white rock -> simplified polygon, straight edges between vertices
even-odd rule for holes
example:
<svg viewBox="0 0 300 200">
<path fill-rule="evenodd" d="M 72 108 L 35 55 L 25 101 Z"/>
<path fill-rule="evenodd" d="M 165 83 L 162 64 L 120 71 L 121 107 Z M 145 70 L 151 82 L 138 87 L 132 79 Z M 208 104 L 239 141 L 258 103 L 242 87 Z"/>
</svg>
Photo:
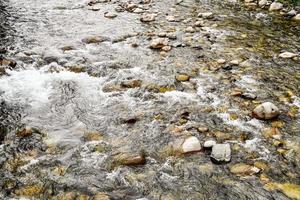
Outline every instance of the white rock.
<svg viewBox="0 0 300 200">
<path fill-rule="evenodd" d="M 294 19 L 292 20 L 299 21 L 300 21 L 300 14 L 298 14 L 292 18 Z"/>
<path fill-rule="evenodd" d="M 231 159 L 231 151 L 230 144 L 217 144 L 212 147 L 212 149 L 211 156 L 210 156 L 212 160 L 218 163 L 225 162 L 229 162 Z"/>
<path fill-rule="evenodd" d="M 283 58 L 289 58 L 287 59 L 292 58 L 293 58 L 297 56 L 297 54 L 289 52 L 284 52 L 278 55 L 280 56 L 278 57 Z"/>
<path fill-rule="evenodd" d="M 206 142 L 205 140 L 203 147 L 206 148 L 212 148 L 215 144 L 216 146 L 216 142 L 213 140 L 207 140 Z"/>
<path fill-rule="evenodd" d="M 155 21 L 155 19 L 157 15 L 158 14 L 153 14 L 155 13 L 151 14 L 144 14 L 140 17 L 140 21 L 145 22 L 150 22 Z"/>
<path fill-rule="evenodd" d="M 199 141 L 196 137 L 192 136 L 188 138 L 183 142 L 182 147 L 182 149 L 183 153 L 196 152 L 201 150 L 201 146 Z"/>
<path fill-rule="evenodd" d="M 283 4 L 278 2 L 273 2 L 270 6 L 269 10 L 272 11 L 278 11 L 282 9 L 283 8 Z"/>
<path fill-rule="evenodd" d="M 164 47 L 164 46 L 168 46 L 169 42 L 168 38 L 158 38 L 153 40 L 152 39 L 150 46 L 150 48 L 155 49 L 160 49 Z"/>
<path fill-rule="evenodd" d="M 268 5 L 268 1 L 266 0 L 260 0 L 258 4 L 260 7 L 264 7 Z"/>
<path fill-rule="evenodd" d="M 211 12 L 206 12 L 204 13 L 199 13 L 198 16 L 199 17 L 207 19 L 209 19 L 213 18 L 213 13 Z"/>
<path fill-rule="evenodd" d="M 269 102 L 265 102 L 258 106 L 253 110 L 253 116 L 258 119 L 264 119 L 266 120 L 276 118 L 280 113 L 279 109 L 273 103 Z"/>
</svg>

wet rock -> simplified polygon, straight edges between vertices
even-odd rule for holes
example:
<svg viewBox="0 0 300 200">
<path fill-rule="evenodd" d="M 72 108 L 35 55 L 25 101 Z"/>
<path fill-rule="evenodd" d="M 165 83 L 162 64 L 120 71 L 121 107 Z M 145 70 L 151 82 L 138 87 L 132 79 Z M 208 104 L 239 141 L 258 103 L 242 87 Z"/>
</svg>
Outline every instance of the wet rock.
<svg viewBox="0 0 300 200">
<path fill-rule="evenodd" d="M 103 135 L 100 133 L 95 131 L 93 132 L 88 132 L 84 133 L 83 138 L 83 140 L 87 142 L 90 141 L 98 141 L 103 140 Z"/>
<path fill-rule="evenodd" d="M 81 73 L 86 71 L 85 67 L 84 66 L 80 66 L 76 65 L 74 66 L 68 66 L 68 70 L 75 73 Z"/>
<path fill-rule="evenodd" d="M 172 48 L 171 46 L 165 46 L 161 48 L 163 49 L 162 50 L 166 52 L 170 51 Z"/>
<path fill-rule="evenodd" d="M 89 9 L 87 10 L 98 11 L 101 9 L 101 5 L 99 4 L 95 4 L 97 5 L 93 5 L 87 8 Z"/>
<path fill-rule="evenodd" d="M 75 47 L 73 46 L 68 45 L 63 47 L 62 46 L 61 50 L 66 51 L 76 50 L 75 49 Z"/>
<path fill-rule="evenodd" d="M 180 20 L 178 19 L 174 16 L 170 15 L 169 14 L 166 18 L 167 21 L 172 22 L 177 22 Z"/>
<path fill-rule="evenodd" d="M 216 141 L 212 140 L 208 140 L 204 142 L 203 147 L 207 149 L 209 149 L 213 147 L 215 144 L 216 146 Z"/>
<path fill-rule="evenodd" d="M 297 54 L 289 52 L 284 52 L 278 55 L 280 56 L 278 57 L 283 58 L 290 59 L 295 57 L 298 56 Z"/>
<path fill-rule="evenodd" d="M 292 20 L 299 21 L 300 21 L 300 14 L 298 14 L 292 18 L 294 19 Z"/>
<path fill-rule="evenodd" d="M 230 144 L 217 144 L 212 147 L 211 157 L 210 155 L 212 161 L 215 163 L 219 164 L 220 163 L 229 162 L 231 159 L 231 149 Z"/>
<path fill-rule="evenodd" d="M 146 164 L 146 160 L 145 155 L 141 153 L 140 155 L 134 155 L 126 157 L 122 163 L 123 165 L 130 166 L 135 166 L 142 165 Z"/>
<path fill-rule="evenodd" d="M 121 84 L 122 87 L 129 88 L 134 88 L 141 87 L 142 81 L 140 80 L 126 80 L 128 81 L 123 81 Z"/>
<path fill-rule="evenodd" d="M 11 68 L 15 68 L 17 64 L 15 61 L 7 59 L 5 59 L 1 57 L 0 58 L 0 67 L 2 65 L 3 66 L 7 66 Z"/>
<path fill-rule="evenodd" d="M 135 8 L 137 9 L 134 9 L 133 13 L 138 13 L 136 14 L 144 13 L 144 10 L 140 8 Z"/>
<path fill-rule="evenodd" d="M 177 81 L 184 82 L 189 81 L 190 77 L 188 75 L 184 74 L 177 74 L 179 75 L 175 75 L 177 76 L 175 77 Z"/>
<path fill-rule="evenodd" d="M 197 129 L 200 133 L 204 133 L 209 131 L 209 128 L 207 127 L 202 126 L 204 127 L 198 127 Z"/>
<path fill-rule="evenodd" d="M 87 37 L 83 39 L 82 38 L 82 42 L 88 44 L 99 43 L 111 40 L 107 37 L 103 36 L 90 36 L 88 37 Z"/>
<path fill-rule="evenodd" d="M 204 22 L 202 21 L 196 21 L 194 24 L 195 27 L 200 27 L 204 26 Z"/>
<path fill-rule="evenodd" d="M 30 127 L 27 127 L 23 129 L 16 133 L 17 136 L 20 137 L 27 137 L 32 135 L 33 131 Z"/>
<path fill-rule="evenodd" d="M 113 19 L 113 18 L 117 17 L 117 14 L 110 12 L 105 12 L 104 15 L 105 18 Z"/>
<path fill-rule="evenodd" d="M 218 59 L 216 62 L 219 64 L 225 64 L 226 62 L 226 60 L 224 59 Z"/>
<path fill-rule="evenodd" d="M 192 136 L 186 139 L 185 140 L 182 145 L 182 149 L 183 153 L 188 153 L 197 152 L 201 150 L 201 147 L 200 142 L 197 137 Z"/>
<path fill-rule="evenodd" d="M 299 200 L 300 198 L 300 185 L 293 184 L 289 183 L 271 183 L 273 182 L 266 184 L 265 188 L 273 190 L 275 189 L 279 190 L 287 196 L 292 199 Z"/>
<path fill-rule="evenodd" d="M 38 197 L 43 191 L 43 188 L 41 184 L 37 184 L 33 185 L 27 186 L 17 189 L 15 192 L 15 194 L 17 194 L 19 196 L 32 197 L 30 198 L 34 197 Z"/>
<path fill-rule="evenodd" d="M 170 41 L 166 38 L 159 38 L 152 40 L 150 44 L 150 48 L 155 49 L 160 49 L 164 47 L 164 46 L 168 46 L 169 42 Z"/>
<path fill-rule="evenodd" d="M 283 4 L 278 2 L 273 2 L 270 6 L 269 11 L 278 11 L 282 9 L 283 8 Z"/>
<path fill-rule="evenodd" d="M 241 175 L 252 175 L 256 174 L 260 172 L 260 169 L 254 166 L 248 165 L 243 163 L 239 163 L 237 164 L 236 164 L 230 167 L 230 172 L 234 174 Z"/>
<path fill-rule="evenodd" d="M 252 113 L 255 118 L 264 120 L 273 119 L 277 117 L 280 113 L 279 109 L 272 103 L 270 102 L 265 102 L 255 108 Z"/>
<path fill-rule="evenodd" d="M 254 100 L 258 97 L 254 94 L 250 93 L 242 93 L 241 97 L 245 99 L 252 100 Z"/>
<path fill-rule="evenodd" d="M 140 21 L 143 22 L 150 22 L 155 21 L 156 16 L 158 15 L 155 14 L 144 14 L 140 17 Z"/>
</svg>

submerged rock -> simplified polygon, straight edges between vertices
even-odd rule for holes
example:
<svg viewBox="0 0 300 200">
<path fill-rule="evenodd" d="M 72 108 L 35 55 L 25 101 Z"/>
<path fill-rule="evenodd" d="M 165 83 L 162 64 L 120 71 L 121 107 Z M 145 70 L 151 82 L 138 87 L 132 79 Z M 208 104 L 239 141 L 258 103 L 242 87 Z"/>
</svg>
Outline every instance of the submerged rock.
<svg viewBox="0 0 300 200">
<path fill-rule="evenodd" d="M 100 36 L 89 36 L 83 39 L 82 40 L 83 43 L 90 44 L 95 43 L 99 43 L 107 41 L 109 41 L 109 38 L 108 37 Z"/>
<path fill-rule="evenodd" d="M 287 58 L 288 59 L 293 58 L 299 55 L 297 55 L 297 54 L 289 52 L 284 52 L 278 55 L 280 56 L 278 57 L 283 58 Z"/>
<path fill-rule="evenodd" d="M 277 106 L 270 102 L 265 102 L 255 108 L 252 113 L 253 117 L 257 118 L 258 119 L 267 120 L 276 118 L 280 113 L 280 112 Z"/>
<path fill-rule="evenodd" d="M 192 136 L 188 138 L 183 142 L 182 147 L 182 149 L 183 153 L 187 153 L 196 152 L 201 150 L 201 146 L 199 141 L 197 137 Z"/>
<path fill-rule="evenodd" d="M 243 163 L 240 163 L 236 164 L 230 167 L 230 172 L 234 174 L 241 175 L 253 175 L 260 172 L 260 169 L 254 166 L 248 165 Z"/>
<path fill-rule="evenodd" d="M 176 80 L 182 82 L 189 81 L 190 77 L 188 75 L 184 74 L 180 74 L 176 76 Z"/>
<path fill-rule="evenodd" d="M 230 144 L 217 144 L 212 147 L 212 149 L 211 156 L 210 156 L 213 162 L 218 163 L 229 162 L 231 159 L 231 149 Z"/>
</svg>

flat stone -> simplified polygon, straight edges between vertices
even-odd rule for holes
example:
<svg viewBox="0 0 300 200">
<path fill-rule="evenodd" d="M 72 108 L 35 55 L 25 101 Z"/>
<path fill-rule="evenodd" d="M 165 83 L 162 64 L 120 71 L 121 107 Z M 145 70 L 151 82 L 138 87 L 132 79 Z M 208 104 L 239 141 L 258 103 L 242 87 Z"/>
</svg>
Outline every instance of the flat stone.
<svg viewBox="0 0 300 200">
<path fill-rule="evenodd" d="M 107 13 L 104 13 L 104 17 L 107 18 L 112 19 L 118 16 L 117 15 L 117 14 L 109 12 L 105 12 Z"/>
<path fill-rule="evenodd" d="M 155 19 L 157 15 L 155 14 L 145 14 L 141 16 L 140 19 L 141 22 L 150 22 L 155 21 Z"/>
<path fill-rule="evenodd" d="M 83 39 L 82 40 L 83 43 L 90 44 L 95 43 L 99 43 L 107 41 L 109 41 L 109 38 L 108 37 L 100 36 L 89 36 Z"/>
<path fill-rule="evenodd" d="M 292 20 L 299 21 L 300 21 L 300 14 L 298 14 L 292 18 L 294 19 Z"/>
<path fill-rule="evenodd" d="M 176 76 L 176 80 L 182 82 L 189 81 L 190 77 L 188 75 L 184 74 L 180 74 Z"/>
<path fill-rule="evenodd" d="M 210 156 L 213 162 L 218 163 L 229 162 L 231 159 L 231 149 L 230 144 L 217 144 L 212 147 L 212 149 L 211 156 Z"/>
<path fill-rule="evenodd" d="M 295 57 L 298 56 L 297 54 L 289 52 L 284 52 L 278 55 L 280 56 L 278 57 L 283 58 L 290 59 Z"/>
<path fill-rule="evenodd" d="M 239 163 L 237 164 L 236 164 L 230 167 L 230 172 L 234 174 L 241 175 L 252 175 L 256 174 L 260 172 L 260 169 L 254 166 L 248 165 L 243 163 Z"/>
<path fill-rule="evenodd" d="M 197 137 L 192 136 L 188 138 L 183 142 L 182 147 L 182 149 L 183 153 L 187 153 L 196 152 L 201 150 L 201 146 L 199 141 Z"/>
</svg>

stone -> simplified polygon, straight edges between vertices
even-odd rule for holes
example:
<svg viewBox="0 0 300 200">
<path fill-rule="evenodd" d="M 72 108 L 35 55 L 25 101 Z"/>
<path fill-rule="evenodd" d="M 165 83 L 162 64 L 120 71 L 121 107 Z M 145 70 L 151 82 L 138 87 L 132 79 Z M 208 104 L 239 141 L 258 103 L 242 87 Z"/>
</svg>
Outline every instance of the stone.
<svg viewBox="0 0 300 200">
<path fill-rule="evenodd" d="M 179 74 L 175 77 L 177 81 L 184 82 L 189 81 L 190 77 L 188 75 L 184 74 Z"/>
<path fill-rule="evenodd" d="M 270 102 L 266 102 L 261 104 L 254 109 L 252 113 L 253 117 L 257 118 L 258 119 L 267 120 L 276 118 L 280 113 L 280 112 L 277 106 Z"/>
<path fill-rule="evenodd" d="M 104 17 L 107 18 L 112 19 L 118 16 L 117 15 L 117 14 L 110 12 L 106 12 L 105 14 L 104 12 Z"/>
<path fill-rule="evenodd" d="M 200 142 L 197 137 L 193 136 L 190 137 L 186 139 L 185 140 L 182 145 L 182 149 L 183 153 L 188 153 L 197 152 L 201 150 L 201 147 Z"/>
<path fill-rule="evenodd" d="M 212 12 L 205 12 L 203 13 L 199 13 L 198 16 L 199 17 L 206 19 L 212 19 L 214 15 L 213 14 Z"/>
<path fill-rule="evenodd" d="M 217 144 L 212 147 L 211 157 L 210 155 L 212 161 L 215 163 L 219 163 L 230 162 L 231 158 L 231 149 L 230 144 Z"/>
<path fill-rule="evenodd" d="M 125 80 L 127 81 L 123 81 L 121 84 L 122 87 L 127 88 L 136 88 L 141 87 L 142 81 L 140 80 Z"/>
<path fill-rule="evenodd" d="M 165 46 L 161 48 L 163 49 L 162 50 L 167 52 L 171 50 L 173 48 L 170 46 Z"/>
<path fill-rule="evenodd" d="M 192 27 L 190 26 L 186 28 L 185 32 L 190 33 L 194 33 L 195 31 L 196 30 Z"/>
<path fill-rule="evenodd" d="M 90 10 L 95 11 L 99 11 L 101 9 L 101 5 L 97 4 L 89 7 L 87 8 Z"/>
<path fill-rule="evenodd" d="M 263 8 L 267 6 L 268 4 L 268 0 L 260 0 L 258 3 L 259 7 L 262 7 Z"/>
<path fill-rule="evenodd" d="M 109 38 L 108 37 L 100 36 L 89 36 L 83 39 L 82 40 L 83 43 L 90 44 L 95 43 L 99 43 L 107 41 L 109 41 Z"/>
<path fill-rule="evenodd" d="M 146 159 L 144 154 L 139 154 L 141 155 L 136 155 L 128 156 L 127 159 L 126 157 L 122 163 L 123 165 L 130 166 L 135 166 L 142 165 L 146 164 Z"/>
<path fill-rule="evenodd" d="M 144 13 L 144 10 L 140 8 L 135 8 L 137 9 L 134 9 L 133 13 L 138 13 L 136 14 Z"/>
<path fill-rule="evenodd" d="M 278 2 L 273 2 L 270 6 L 269 11 L 278 11 L 282 9 L 283 8 L 283 4 Z"/>
<path fill-rule="evenodd" d="M 225 64 L 226 62 L 226 60 L 224 59 L 218 59 L 217 62 L 219 64 Z"/>
<path fill-rule="evenodd" d="M 214 147 L 212 146 L 216 145 L 216 141 L 212 140 L 208 140 L 204 142 L 203 147 L 208 149 Z"/>
<path fill-rule="evenodd" d="M 33 131 L 30 127 L 25 127 L 25 128 L 19 131 L 19 133 L 18 131 L 16 135 L 19 137 L 27 137 L 32 135 Z"/>
<path fill-rule="evenodd" d="M 236 164 L 230 167 L 230 172 L 234 174 L 241 175 L 252 175 L 256 174 L 260 172 L 260 169 L 254 166 L 248 165 L 243 163 L 239 163 L 237 164 Z"/>
<path fill-rule="evenodd" d="M 99 141 L 103 139 L 103 135 L 96 131 L 92 131 L 94 132 L 88 132 L 84 133 L 83 138 L 83 140 L 87 142 L 92 141 Z"/>
<path fill-rule="evenodd" d="M 298 56 L 297 54 L 289 52 L 284 52 L 278 55 L 280 56 L 278 57 L 283 58 L 290 59 L 295 57 Z"/>
<path fill-rule="evenodd" d="M 166 18 L 167 21 L 172 22 L 176 22 L 177 21 L 175 17 L 176 16 L 168 15 Z"/>
<path fill-rule="evenodd" d="M 145 14 L 141 16 L 140 19 L 141 22 L 150 22 L 155 21 L 155 19 L 157 15 L 155 14 Z"/>
<path fill-rule="evenodd" d="M 108 195 L 104 193 L 98 193 L 94 195 L 92 199 L 93 200 L 109 200 L 110 199 Z"/>
<path fill-rule="evenodd" d="M 300 14 L 298 14 L 294 16 L 293 19 L 293 20 L 298 21 L 300 21 Z"/>
<path fill-rule="evenodd" d="M 150 46 L 150 48 L 155 49 L 160 49 L 164 47 L 164 46 L 168 46 L 169 41 L 168 38 L 158 38 L 153 40 L 152 39 Z"/>
<path fill-rule="evenodd" d="M 254 94 L 250 93 L 242 93 L 241 97 L 245 99 L 252 100 L 254 100 L 258 97 Z"/>
</svg>

